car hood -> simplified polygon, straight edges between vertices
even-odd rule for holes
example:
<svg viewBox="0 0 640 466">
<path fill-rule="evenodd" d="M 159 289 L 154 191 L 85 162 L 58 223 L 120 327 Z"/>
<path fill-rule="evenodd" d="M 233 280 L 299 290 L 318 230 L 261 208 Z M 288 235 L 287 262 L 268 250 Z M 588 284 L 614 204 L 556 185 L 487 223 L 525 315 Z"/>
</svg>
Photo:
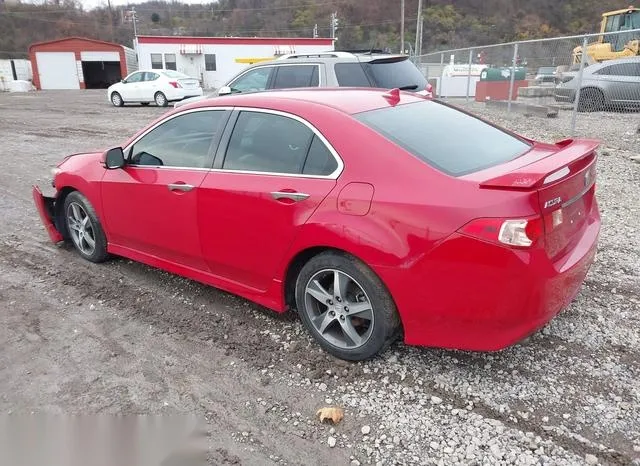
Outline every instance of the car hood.
<svg viewBox="0 0 640 466">
<path fill-rule="evenodd" d="M 91 152 L 86 152 L 76 153 L 66 156 L 57 166 L 58 168 L 63 169 L 67 166 L 71 164 L 85 163 L 94 159 L 99 162 L 101 162 L 105 151 L 95 151 Z"/>
</svg>

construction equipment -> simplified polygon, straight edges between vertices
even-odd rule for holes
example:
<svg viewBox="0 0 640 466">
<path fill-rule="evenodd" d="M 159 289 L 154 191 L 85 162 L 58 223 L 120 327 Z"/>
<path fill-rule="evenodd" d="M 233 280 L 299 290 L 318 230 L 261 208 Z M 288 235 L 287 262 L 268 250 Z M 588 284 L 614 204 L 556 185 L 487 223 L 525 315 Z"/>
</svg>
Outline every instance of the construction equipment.
<svg viewBox="0 0 640 466">
<path fill-rule="evenodd" d="M 586 63 L 591 64 L 607 60 L 635 56 L 640 54 L 640 32 L 630 32 L 626 33 L 623 31 L 632 31 L 640 28 L 640 9 L 632 6 L 625 9 L 606 12 L 602 14 L 602 19 L 600 31 L 600 35 L 597 41 L 587 45 Z M 578 65 L 581 61 L 582 55 L 582 45 L 573 49 L 573 63 Z"/>
</svg>

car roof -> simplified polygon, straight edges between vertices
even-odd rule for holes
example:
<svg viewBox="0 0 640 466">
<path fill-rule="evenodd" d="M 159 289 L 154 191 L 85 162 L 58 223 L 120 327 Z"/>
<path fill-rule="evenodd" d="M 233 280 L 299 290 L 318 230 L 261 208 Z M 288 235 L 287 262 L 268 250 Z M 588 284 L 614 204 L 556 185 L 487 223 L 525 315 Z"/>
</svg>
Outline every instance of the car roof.
<svg viewBox="0 0 640 466">
<path fill-rule="evenodd" d="M 587 68 L 592 70 L 599 69 L 605 66 L 608 66 L 616 64 L 633 63 L 640 63 L 640 57 L 631 57 L 616 59 L 608 60 L 598 63 L 591 65 Z"/>
<path fill-rule="evenodd" d="M 339 51 L 325 51 L 327 52 L 300 53 L 283 55 L 275 59 L 267 61 L 256 63 L 246 69 L 263 66 L 282 65 L 289 63 L 295 64 L 300 63 L 351 63 L 356 62 L 367 63 L 375 60 L 401 58 L 408 59 L 408 55 L 381 53 L 376 51 L 370 52 L 358 52 L 358 53 Z"/>
<path fill-rule="evenodd" d="M 191 109 L 201 107 L 217 106 L 232 107 L 267 107 L 276 110 L 280 109 L 286 111 L 287 102 L 302 102 L 326 106 L 348 114 L 353 114 L 403 104 L 425 101 L 425 97 L 415 93 L 399 91 L 400 100 L 396 101 L 391 95 L 389 89 L 361 88 L 326 88 L 301 88 L 282 90 L 274 90 L 245 94 L 235 94 L 208 98 L 179 108 L 182 109 Z"/>
</svg>

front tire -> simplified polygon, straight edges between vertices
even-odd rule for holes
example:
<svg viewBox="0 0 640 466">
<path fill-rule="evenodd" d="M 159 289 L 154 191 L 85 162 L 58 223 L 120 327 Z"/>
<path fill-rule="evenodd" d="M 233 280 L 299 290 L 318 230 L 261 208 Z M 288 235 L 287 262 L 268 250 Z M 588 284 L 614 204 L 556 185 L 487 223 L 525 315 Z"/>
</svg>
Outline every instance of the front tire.
<svg viewBox="0 0 640 466">
<path fill-rule="evenodd" d="M 296 303 L 302 322 L 321 347 L 331 354 L 341 359 L 355 361 L 369 359 L 384 349 L 397 338 L 400 328 L 400 320 L 394 303 L 385 286 L 370 268 L 352 256 L 337 252 L 325 252 L 314 257 L 305 264 L 299 274 L 296 283 Z"/>
<path fill-rule="evenodd" d="M 64 219 L 67 232 L 75 248 L 84 259 L 97 263 L 102 262 L 108 258 L 106 237 L 93 207 L 84 195 L 76 191 L 67 195 L 64 202 Z"/>
<path fill-rule="evenodd" d="M 161 107 L 165 107 L 168 105 L 168 101 L 165 95 L 161 92 L 157 92 L 154 97 L 154 100 L 157 106 Z"/>
<path fill-rule="evenodd" d="M 593 112 L 602 110 L 604 107 L 604 96 L 602 92 L 598 89 L 590 88 L 586 88 L 581 90 L 579 99 L 578 104 L 578 111 L 583 112 Z"/>
<path fill-rule="evenodd" d="M 117 107 L 121 107 L 125 104 L 121 96 L 118 92 L 113 92 L 110 99 L 113 105 Z"/>
</svg>

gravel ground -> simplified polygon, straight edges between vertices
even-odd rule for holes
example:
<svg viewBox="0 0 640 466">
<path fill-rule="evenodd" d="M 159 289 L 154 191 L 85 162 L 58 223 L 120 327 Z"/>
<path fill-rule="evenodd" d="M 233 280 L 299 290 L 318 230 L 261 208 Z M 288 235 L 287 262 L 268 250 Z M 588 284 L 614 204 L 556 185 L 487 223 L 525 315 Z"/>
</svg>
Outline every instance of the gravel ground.
<svg viewBox="0 0 640 466">
<path fill-rule="evenodd" d="M 205 450 L 212 464 L 640 464 L 640 220 L 640 165 L 629 158 L 639 153 L 638 114 L 580 114 L 578 129 L 582 135 L 603 139 L 597 193 L 604 221 L 597 259 L 577 300 L 545 329 L 506 351 L 488 354 L 405 347 L 399 342 L 374 361 L 352 364 L 329 357 L 310 340 L 295 315 L 280 316 L 226 293 L 120 258 L 99 266 L 80 260 L 69 247 L 50 245 L 32 204 L 29 185 L 46 180 L 49 168 L 66 154 L 115 144 L 164 111 L 153 107 L 111 108 L 101 91 L 0 94 L 0 208 L 5 221 L 0 224 L 0 344 L 0 413 L 146 414 L 189 413 L 205 418 L 208 435 Z M 488 118 L 531 137 L 550 140 L 565 136 L 568 115 L 547 119 L 501 114 L 474 103 L 468 107 Z M 313 415 L 325 404 L 345 407 L 345 418 L 339 425 L 320 424 Z"/>
</svg>

